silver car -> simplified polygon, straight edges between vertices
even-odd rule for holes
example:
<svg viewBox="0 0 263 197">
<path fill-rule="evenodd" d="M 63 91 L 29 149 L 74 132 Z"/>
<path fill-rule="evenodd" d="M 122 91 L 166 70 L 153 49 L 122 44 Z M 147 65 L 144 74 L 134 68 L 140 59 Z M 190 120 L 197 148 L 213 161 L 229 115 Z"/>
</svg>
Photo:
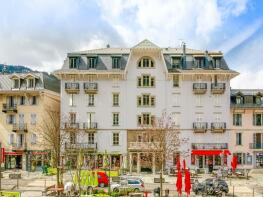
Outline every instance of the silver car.
<svg viewBox="0 0 263 197">
<path fill-rule="evenodd" d="M 118 192 L 123 190 L 127 190 L 132 188 L 134 192 L 137 192 L 144 191 L 144 183 L 141 179 L 137 178 L 126 178 L 128 179 L 121 180 L 120 183 L 113 183 L 111 184 L 111 188 L 113 192 Z"/>
</svg>

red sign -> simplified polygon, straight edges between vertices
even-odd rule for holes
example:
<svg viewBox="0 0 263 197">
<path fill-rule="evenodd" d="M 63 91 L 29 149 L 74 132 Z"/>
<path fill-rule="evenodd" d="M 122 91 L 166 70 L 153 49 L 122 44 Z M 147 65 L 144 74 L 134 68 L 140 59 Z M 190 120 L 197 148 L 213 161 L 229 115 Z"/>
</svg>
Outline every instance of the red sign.
<svg viewBox="0 0 263 197">
<path fill-rule="evenodd" d="M 5 149 L 3 148 L 1 148 L 1 154 L 0 163 L 4 163 L 5 161 Z"/>
</svg>

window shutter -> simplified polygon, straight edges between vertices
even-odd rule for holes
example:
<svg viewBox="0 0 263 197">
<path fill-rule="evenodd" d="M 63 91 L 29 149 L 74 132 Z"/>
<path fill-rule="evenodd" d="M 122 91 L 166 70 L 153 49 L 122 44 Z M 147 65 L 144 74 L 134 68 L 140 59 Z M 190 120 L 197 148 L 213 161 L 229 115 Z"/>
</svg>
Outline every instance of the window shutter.
<svg viewBox="0 0 263 197">
<path fill-rule="evenodd" d="M 154 87 L 155 86 L 155 82 L 154 79 L 155 81 L 154 77 L 151 77 L 151 87 Z"/>
<path fill-rule="evenodd" d="M 138 77 L 138 82 L 137 80 L 138 85 L 137 83 L 138 87 L 141 87 L 141 81 L 142 81 L 141 77 Z"/>
<path fill-rule="evenodd" d="M 142 100 L 140 96 L 138 96 L 137 99 L 137 105 L 140 106 L 141 106 L 142 102 L 141 104 L 141 100 Z"/>
<path fill-rule="evenodd" d="M 139 115 L 137 118 L 138 125 L 141 125 L 142 123 L 142 117 Z"/>
<path fill-rule="evenodd" d="M 253 114 L 253 126 L 257 125 L 256 124 L 256 116 L 257 115 Z"/>
</svg>

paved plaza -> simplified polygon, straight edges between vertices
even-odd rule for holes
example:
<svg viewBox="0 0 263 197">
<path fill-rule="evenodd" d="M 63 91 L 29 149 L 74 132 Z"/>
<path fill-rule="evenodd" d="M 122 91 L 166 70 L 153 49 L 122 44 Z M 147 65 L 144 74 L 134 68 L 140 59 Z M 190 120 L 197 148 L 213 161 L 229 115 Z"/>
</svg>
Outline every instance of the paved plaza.
<svg viewBox="0 0 263 197">
<path fill-rule="evenodd" d="M 23 197 L 38 197 L 42 196 L 42 192 L 46 186 L 52 185 L 56 183 L 56 176 L 45 176 L 41 174 L 43 173 L 37 172 L 33 172 L 29 173 L 24 171 L 18 171 L 22 174 L 22 178 L 18 182 L 18 189 L 16 180 L 9 180 L 8 175 L 14 171 L 6 171 L 3 173 L 4 177 L 2 180 L 2 186 L 3 190 L 7 190 L 20 191 Z M 253 188 L 254 190 L 254 197 L 263 197 L 263 175 L 261 171 L 257 172 L 251 171 L 249 180 L 236 178 L 226 180 L 229 186 L 230 190 L 229 194 L 226 196 L 233 196 L 233 189 L 234 191 L 234 196 L 239 197 L 253 197 Z M 160 175 L 150 175 L 147 174 L 143 175 L 139 175 L 145 183 L 145 188 L 150 191 L 159 186 L 157 183 L 153 183 L 153 179 L 158 177 Z M 170 192 L 170 196 L 177 196 L 175 184 L 176 180 L 176 177 L 170 176 L 165 176 L 165 180 L 164 189 L 169 188 Z M 70 181 L 70 175 L 68 172 L 64 174 L 64 182 Z M 207 178 L 212 176 L 209 175 L 203 175 L 198 177 L 198 180 L 201 181 Z M 191 193 L 191 196 L 197 196 L 193 194 L 195 193 Z M 153 196 L 151 193 L 149 196 Z"/>
</svg>

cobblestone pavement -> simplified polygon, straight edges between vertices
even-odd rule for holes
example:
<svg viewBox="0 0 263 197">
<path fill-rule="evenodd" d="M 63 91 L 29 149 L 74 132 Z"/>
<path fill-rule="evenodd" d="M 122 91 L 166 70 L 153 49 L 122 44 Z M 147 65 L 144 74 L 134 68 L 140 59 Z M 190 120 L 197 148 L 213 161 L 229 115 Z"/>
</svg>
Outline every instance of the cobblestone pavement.
<svg viewBox="0 0 263 197">
<path fill-rule="evenodd" d="M 23 171 L 19 171 L 22 175 L 22 179 L 18 181 L 18 189 L 17 186 L 17 180 L 9 180 L 8 175 L 14 171 L 6 171 L 3 173 L 4 177 L 2 180 L 2 186 L 3 190 L 9 190 L 20 191 L 23 197 L 38 197 L 42 196 L 42 191 L 44 190 L 45 186 L 49 186 L 55 184 L 56 182 L 55 176 L 45 176 L 38 172 L 29 173 Z M 229 194 L 226 196 L 233 196 L 233 192 L 235 197 L 253 197 L 253 189 L 254 191 L 254 197 L 263 197 L 263 174 L 252 174 L 249 180 L 245 179 L 240 179 L 236 178 L 232 179 L 228 179 L 226 180 L 229 186 L 230 190 Z M 168 188 L 170 191 L 170 196 L 177 197 L 175 182 L 176 182 L 176 177 L 166 176 L 165 177 L 164 189 Z M 154 177 L 159 177 L 159 175 L 148 175 L 139 175 L 145 183 L 145 189 L 151 191 L 155 188 L 159 186 L 159 184 L 153 182 Z M 64 174 L 64 182 L 72 180 L 69 172 Z M 197 178 L 200 182 L 206 178 L 210 177 L 210 175 L 203 175 Z M 149 197 L 154 196 L 151 194 L 149 194 Z M 192 197 L 197 195 L 191 194 Z"/>
</svg>

